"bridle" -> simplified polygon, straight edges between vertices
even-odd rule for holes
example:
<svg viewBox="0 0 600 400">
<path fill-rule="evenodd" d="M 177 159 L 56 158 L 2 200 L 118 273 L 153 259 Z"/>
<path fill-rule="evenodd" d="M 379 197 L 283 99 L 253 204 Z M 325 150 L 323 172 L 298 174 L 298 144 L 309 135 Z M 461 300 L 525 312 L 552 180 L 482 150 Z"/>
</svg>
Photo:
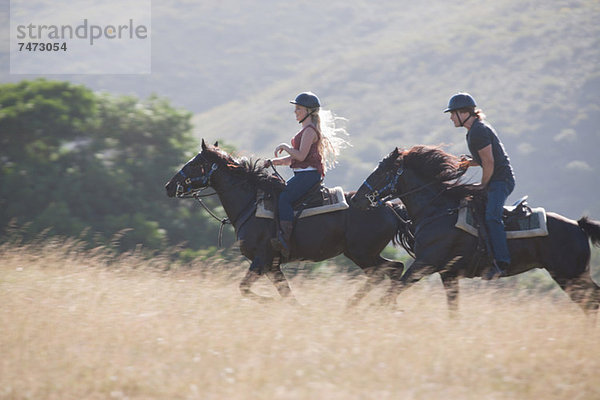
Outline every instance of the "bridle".
<svg viewBox="0 0 600 400">
<path fill-rule="evenodd" d="M 403 161 L 397 168 L 395 173 L 391 174 L 388 172 L 386 173 L 387 179 L 384 186 L 380 189 L 375 189 L 368 181 L 368 177 L 362 184 L 372 192 L 364 194 L 365 196 L 370 203 L 371 207 L 376 207 L 382 205 L 387 199 L 394 198 L 399 198 L 401 199 L 406 196 L 420 191 L 438 182 L 435 180 L 408 191 L 400 193 L 397 190 L 397 186 L 400 176 L 405 172 Z M 444 189 L 434 197 L 428 204 L 444 192 Z M 420 214 L 420 210 L 417 214 Z"/>
<path fill-rule="evenodd" d="M 184 183 L 189 186 L 186 191 L 179 181 L 177 183 L 176 196 L 179 198 L 195 197 L 195 195 L 210 186 L 210 179 L 213 174 L 217 171 L 218 167 L 218 163 L 212 163 L 211 167 L 208 173 L 197 177 L 188 177 L 186 173 L 182 170 L 186 167 L 184 166 L 177 174 L 181 175 L 184 179 Z M 201 187 L 196 189 L 192 188 L 192 183 L 196 182 L 201 181 Z M 198 156 L 208 163 L 210 162 L 203 156 L 200 154 Z"/>
<path fill-rule="evenodd" d="M 375 207 L 383 204 L 385 200 L 389 198 L 395 194 L 398 181 L 400 177 L 404 171 L 403 164 L 401 164 L 391 178 L 387 179 L 385 186 L 378 190 L 372 187 L 372 185 L 368 181 L 368 177 L 362 184 L 372 192 L 365 194 L 365 196 L 369 201 L 371 206 Z M 385 175 L 389 177 L 389 172 Z M 389 189 L 389 194 L 384 194 L 388 191 Z"/>
<path fill-rule="evenodd" d="M 184 179 L 184 183 L 189 186 L 187 190 L 184 189 L 180 182 L 177 182 L 176 197 L 181 198 L 195 198 L 199 203 L 208 213 L 208 214 L 221 223 L 218 236 L 218 247 L 222 247 L 222 236 L 224 225 L 229 224 L 234 225 L 239 222 L 243 225 L 253 212 L 252 204 L 254 201 L 253 199 L 235 219 L 232 222 L 228 217 L 220 218 L 203 202 L 202 198 L 216 195 L 217 192 L 206 194 L 200 194 L 211 185 L 211 176 L 218 170 L 219 166 L 218 164 L 213 162 L 208 173 L 197 177 L 188 177 L 183 170 L 185 166 L 176 174 L 181 175 Z M 192 188 L 191 183 L 201 181 L 201 187 L 197 188 Z M 197 156 L 208 164 L 211 162 L 200 154 Z M 202 167 L 204 171 L 204 165 Z"/>
</svg>

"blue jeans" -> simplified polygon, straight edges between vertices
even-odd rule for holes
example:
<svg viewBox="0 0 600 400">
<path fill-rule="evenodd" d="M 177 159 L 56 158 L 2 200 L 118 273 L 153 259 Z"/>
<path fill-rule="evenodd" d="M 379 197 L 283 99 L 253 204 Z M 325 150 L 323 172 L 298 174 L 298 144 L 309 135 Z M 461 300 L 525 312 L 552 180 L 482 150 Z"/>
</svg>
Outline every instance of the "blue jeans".
<svg viewBox="0 0 600 400">
<path fill-rule="evenodd" d="M 485 223 L 487 228 L 494 257 L 497 262 L 510 263 L 510 254 L 508 249 L 506 235 L 502 219 L 504 203 L 513 190 L 515 185 L 514 180 L 491 181 L 488 185 L 487 200 L 485 215 Z"/>
<path fill-rule="evenodd" d="M 280 221 L 292 221 L 294 216 L 292 204 L 306 194 L 308 190 L 318 183 L 321 179 L 321 174 L 317 171 L 304 171 L 300 172 L 295 172 L 293 177 L 288 180 L 285 188 L 279 196 L 278 203 L 279 217 Z"/>
</svg>

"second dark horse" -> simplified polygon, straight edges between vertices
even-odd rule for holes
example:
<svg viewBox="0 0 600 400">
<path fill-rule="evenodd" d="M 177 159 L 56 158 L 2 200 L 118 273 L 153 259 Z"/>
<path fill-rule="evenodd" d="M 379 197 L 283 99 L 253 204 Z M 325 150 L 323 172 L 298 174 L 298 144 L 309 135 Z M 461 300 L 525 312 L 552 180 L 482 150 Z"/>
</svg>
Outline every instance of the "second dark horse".
<svg viewBox="0 0 600 400">
<path fill-rule="evenodd" d="M 414 250 L 416 259 L 403 275 L 400 283 L 391 289 L 384 301 L 390 303 L 395 301 L 398 294 L 425 276 L 439 272 L 446 290 L 450 309 L 457 310 L 458 278 L 481 276 L 481 271 L 469 275 L 471 262 L 477 249 L 477 238 L 455 227 L 460 200 L 468 195 L 480 195 L 481 187 L 454 182 L 465 172 L 460 167 L 458 158 L 432 146 L 415 146 L 409 150 L 401 152 L 397 148 L 387 157 L 381 161 L 378 167 L 365 181 L 353 197 L 354 206 L 365 208 L 378 205 L 382 199 L 401 198 L 414 225 Z M 562 289 L 588 314 L 595 317 L 600 304 L 600 288 L 590 277 L 590 239 L 594 245 L 600 245 L 600 222 L 584 217 L 575 222 L 555 213 L 547 212 L 548 236 L 508 240 L 512 261 L 508 271 L 510 276 L 522 273 L 534 268 L 544 268 Z"/>
</svg>

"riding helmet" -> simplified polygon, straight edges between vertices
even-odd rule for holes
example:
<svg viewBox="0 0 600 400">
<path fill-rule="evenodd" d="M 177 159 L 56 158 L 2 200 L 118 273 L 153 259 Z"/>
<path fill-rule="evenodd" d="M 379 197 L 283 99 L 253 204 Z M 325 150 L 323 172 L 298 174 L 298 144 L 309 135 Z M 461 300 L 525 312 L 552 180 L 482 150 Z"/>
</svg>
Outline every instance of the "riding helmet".
<svg viewBox="0 0 600 400">
<path fill-rule="evenodd" d="M 321 106 L 319 98 L 315 94 L 311 92 L 303 92 L 298 94 L 295 99 L 290 101 L 290 103 L 300 105 L 305 107 L 311 109 L 317 108 Z"/>
<path fill-rule="evenodd" d="M 465 108 L 473 108 L 477 106 L 474 99 L 470 94 L 466 93 L 458 93 L 451 97 L 449 101 L 448 105 L 444 112 L 449 112 Z"/>
</svg>

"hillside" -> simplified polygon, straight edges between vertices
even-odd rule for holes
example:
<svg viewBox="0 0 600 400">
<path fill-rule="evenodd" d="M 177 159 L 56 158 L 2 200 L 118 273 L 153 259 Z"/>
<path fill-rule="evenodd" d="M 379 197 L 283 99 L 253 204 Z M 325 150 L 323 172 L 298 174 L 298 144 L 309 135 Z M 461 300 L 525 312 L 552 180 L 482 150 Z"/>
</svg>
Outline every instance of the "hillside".
<svg viewBox="0 0 600 400">
<path fill-rule="evenodd" d="M 449 145 L 449 151 L 465 153 L 464 130 L 453 129 L 447 115 L 441 113 L 450 95 L 460 90 L 470 90 L 498 130 L 511 156 L 518 178 L 514 199 L 528 193 L 532 201 L 575 217 L 582 211 L 600 214 L 598 171 L 600 164 L 594 150 L 600 142 L 598 129 L 600 81 L 598 70 L 598 31 L 591 19 L 599 8 L 590 4 L 569 8 L 539 2 L 523 10 L 522 3 L 504 1 L 484 4 L 467 3 L 462 7 L 437 3 L 433 6 L 378 5 L 365 14 L 354 13 L 345 24 L 338 22 L 339 37 L 343 38 L 342 27 L 353 26 L 355 33 L 351 41 L 319 40 L 320 45 L 336 42 L 336 55 L 322 58 L 316 56 L 305 60 L 303 71 L 290 80 L 274 82 L 256 95 L 235 99 L 229 103 L 197 115 L 197 136 L 209 136 L 217 132 L 243 149 L 269 157 L 271 148 L 296 130 L 287 100 L 298 91 L 308 88 L 320 94 L 326 104 L 340 115 L 347 117 L 354 147 L 345 153 L 340 167 L 328 176 L 329 184 L 343 183 L 355 189 L 380 158 L 396 146 L 407 147 L 420 143 Z M 273 110 L 268 116 L 263 110 Z"/>
<path fill-rule="evenodd" d="M 328 175 L 326 183 L 355 190 L 377 162 L 395 146 L 409 147 L 415 144 L 448 144 L 450 152 L 466 153 L 462 130 L 455 129 L 441 111 L 452 94 L 460 90 L 471 91 L 501 136 L 512 159 L 519 180 L 511 200 L 529 193 L 531 203 L 577 218 L 584 212 L 600 219 L 600 159 L 596 154 L 600 139 L 600 42 L 600 4 L 596 1 L 530 1 L 503 0 L 492 2 L 467 1 L 457 4 L 439 0 L 424 3 L 388 1 L 279 2 L 271 0 L 253 4 L 230 0 L 214 3 L 179 0 L 152 5 L 152 75 L 105 75 L 49 76 L 85 84 L 93 89 L 144 96 L 156 93 L 195 113 L 195 131 L 198 138 L 223 139 L 238 148 L 242 154 L 269 157 L 275 145 L 290 138 L 297 129 L 288 100 L 303 89 L 318 93 L 326 107 L 349 119 L 348 127 L 354 147 L 344 152 L 339 167 Z M 0 59 L 3 67 L 0 81 L 16 81 L 30 76 L 8 75 L 6 47 Z M 160 185 L 171 171 L 156 180 Z M 3 5 L 5 20 L 8 7 Z"/>
</svg>

